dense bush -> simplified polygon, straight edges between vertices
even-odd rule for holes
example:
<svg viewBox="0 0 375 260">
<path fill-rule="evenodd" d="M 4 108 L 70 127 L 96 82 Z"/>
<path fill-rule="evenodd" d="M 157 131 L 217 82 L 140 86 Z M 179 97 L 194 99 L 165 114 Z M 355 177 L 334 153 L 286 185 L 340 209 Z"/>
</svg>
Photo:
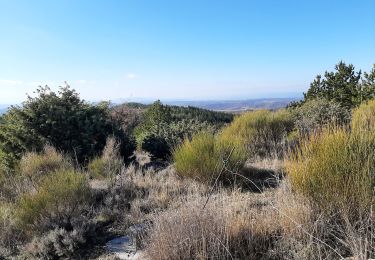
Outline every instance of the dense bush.
<svg viewBox="0 0 375 260">
<path fill-rule="evenodd" d="M 295 126 L 301 134 L 305 135 L 310 133 L 324 126 L 331 124 L 344 124 L 349 122 L 351 116 L 350 111 L 344 108 L 338 103 L 334 101 L 330 101 L 324 98 L 319 98 L 315 99 L 309 100 L 303 104 L 291 110 L 295 120 Z"/>
<path fill-rule="evenodd" d="M 89 187 L 86 178 L 83 174 L 77 173 L 73 171 L 59 171 L 52 175 L 46 176 L 35 192 L 24 194 L 16 205 L 16 211 L 15 216 L 17 220 L 18 226 L 27 236 L 31 236 L 41 234 L 55 228 L 62 228 L 71 231 L 77 226 L 81 225 L 82 221 L 86 221 L 84 216 L 89 212 L 91 196 Z"/>
<path fill-rule="evenodd" d="M 345 210 L 352 216 L 357 216 L 364 213 L 370 209 L 373 201 L 373 189 L 375 182 L 375 178 L 373 174 L 375 171 L 375 133 L 373 130 L 375 106 L 375 102 L 373 100 L 368 104 L 361 105 L 354 113 L 351 131 L 344 128 L 325 128 L 321 133 L 311 136 L 302 142 L 300 148 L 292 154 L 287 162 L 286 166 L 293 188 L 297 191 L 310 198 L 326 212 L 336 212 L 339 210 Z"/>
<path fill-rule="evenodd" d="M 151 155 L 153 159 L 168 159 L 170 156 L 174 148 L 183 143 L 184 139 L 191 139 L 193 135 L 201 131 L 209 131 L 213 132 L 216 130 L 213 126 L 206 123 L 192 120 L 182 120 L 177 122 L 165 123 L 159 124 L 158 129 L 155 127 L 153 127 L 139 135 L 137 140 L 139 148 L 147 152 Z"/>
<path fill-rule="evenodd" d="M 12 107 L 3 118 L 3 122 L 0 126 L 0 147 L 3 152 L 13 155 L 19 159 L 24 152 L 36 150 L 37 151 L 41 150 L 44 144 L 48 143 L 65 153 L 69 153 L 74 158 L 80 162 L 84 162 L 98 153 L 105 147 L 106 138 L 110 135 L 115 135 L 120 139 L 124 146 L 123 155 L 126 158 L 132 153 L 134 146 L 131 141 L 123 132 L 119 123 L 110 120 L 108 103 L 102 103 L 98 105 L 93 105 L 81 100 L 76 92 L 68 87 L 61 88 L 58 93 L 53 92 L 47 87 L 40 87 L 37 91 L 35 97 L 28 97 L 21 107 Z"/>
<path fill-rule="evenodd" d="M 231 172 L 235 172 L 241 169 L 246 159 L 246 156 L 242 144 L 234 141 L 229 138 L 222 137 L 218 137 L 211 133 L 207 132 L 201 132 L 191 138 L 193 140 L 186 139 L 183 144 L 176 149 L 173 154 L 176 169 L 179 174 L 188 177 L 207 183 L 213 181 L 219 174 L 222 171 L 221 181 L 231 181 L 234 177 Z"/>
<path fill-rule="evenodd" d="M 221 135 L 228 139 L 237 139 L 241 142 L 243 142 L 248 152 L 249 156 L 259 155 L 260 156 L 265 156 L 273 154 L 279 154 L 286 148 L 287 136 L 293 129 L 293 120 L 291 115 L 287 110 L 282 110 L 275 112 L 264 110 L 260 110 L 262 111 L 248 112 L 234 119 L 234 121 L 227 127 L 223 129 Z"/>
<path fill-rule="evenodd" d="M 147 133 L 143 138 L 141 144 L 141 149 L 144 151 L 148 152 L 151 156 L 152 159 L 162 159 L 167 160 L 171 153 L 171 147 L 169 143 L 168 145 L 167 138 L 164 138 L 166 137 L 150 132 L 152 133 Z"/>
</svg>

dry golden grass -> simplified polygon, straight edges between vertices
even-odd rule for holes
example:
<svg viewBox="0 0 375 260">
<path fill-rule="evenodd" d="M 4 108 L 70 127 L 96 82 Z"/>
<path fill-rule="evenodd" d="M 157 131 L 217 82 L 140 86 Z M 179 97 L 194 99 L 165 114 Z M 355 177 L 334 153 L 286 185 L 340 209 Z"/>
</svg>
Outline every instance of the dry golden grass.
<svg viewBox="0 0 375 260">
<path fill-rule="evenodd" d="M 152 259 L 267 259 L 268 252 L 280 232 L 280 227 L 276 221 L 276 212 L 268 206 L 268 198 L 263 194 L 256 195 L 249 193 L 242 193 L 236 190 L 232 191 L 221 190 L 211 198 L 205 209 L 202 209 L 207 197 L 188 198 L 184 204 L 177 208 L 171 209 L 156 215 L 152 220 L 154 224 L 150 231 L 150 236 L 148 242 L 147 254 Z"/>
</svg>

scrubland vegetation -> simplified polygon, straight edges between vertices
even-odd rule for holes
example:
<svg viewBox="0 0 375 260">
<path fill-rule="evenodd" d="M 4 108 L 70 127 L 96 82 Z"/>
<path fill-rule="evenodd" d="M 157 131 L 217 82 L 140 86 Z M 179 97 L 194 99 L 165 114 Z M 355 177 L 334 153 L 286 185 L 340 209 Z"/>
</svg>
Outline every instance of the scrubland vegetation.
<svg viewBox="0 0 375 260">
<path fill-rule="evenodd" d="M 353 66 L 339 63 L 334 72 L 329 72 L 313 81 L 303 100 L 279 111 L 252 111 L 236 116 L 229 114 L 193 108 L 172 107 L 164 105 L 159 101 L 150 106 L 131 104 L 114 107 L 106 103 L 95 105 L 81 100 L 75 91 L 67 87 L 55 93 L 47 88 L 41 88 L 21 106 L 11 108 L 0 120 L 0 258 L 9 259 L 116 259 L 102 248 L 109 239 L 129 233 L 129 226 L 138 225 L 142 227 L 136 234 L 137 243 L 144 259 L 346 259 L 367 259 L 375 257 L 374 237 L 375 133 L 375 68 L 362 76 Z"/>
</svg>

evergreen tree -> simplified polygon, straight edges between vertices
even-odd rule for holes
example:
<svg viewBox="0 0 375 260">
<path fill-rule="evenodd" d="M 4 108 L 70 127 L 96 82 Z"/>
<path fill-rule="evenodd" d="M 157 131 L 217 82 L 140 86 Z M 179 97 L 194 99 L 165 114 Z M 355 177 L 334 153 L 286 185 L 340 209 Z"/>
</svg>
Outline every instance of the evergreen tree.
<svg viewBox="0 0 375 260">
<path fill-rule="evenodd" d="M 326 71 L 323 79 L 320 74 L 316 78 L 310 85 L 309 90 L 304 95 L 304 101 L 305 101 L 317 98 L 324 98 L 328 100 L 332 100 L 338 103 L 342 106 L 346 108 L 350 109 L 360 104 L 363 100 L 368 98 L 368 93 L 365 97 L 361 84 L 361 71 L 357 72 L 352 64 L 347 65 L 341 61 L 335 67 L 335 71 L 331 72 Z"/>
</svg>

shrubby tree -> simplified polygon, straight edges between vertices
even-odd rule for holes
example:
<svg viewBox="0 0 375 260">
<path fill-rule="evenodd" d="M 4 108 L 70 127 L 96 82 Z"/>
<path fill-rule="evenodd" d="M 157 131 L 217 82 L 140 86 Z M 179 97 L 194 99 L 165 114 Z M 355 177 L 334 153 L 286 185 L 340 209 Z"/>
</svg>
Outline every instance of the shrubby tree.
<svg viewBox="0 0 375 260">
<path fill-rule="evenodd" d="M 296 109 L 291 110 L 294 118 L 295 124 L 295 128 L 298 129 L 301 134 L 308 134 L 321 127 L 329 124 L 334 123 L 339 125 L 347 123 L 350 121 L 351 115 L 349 111 L 345 109 L 338 103 L 332 100 L 330 101 L 324 98 L 317 98 L 315 99 L 309 100 L 302 105 L 295 108 Z"/>
<path fill-rule="evenodd" d="M 97 105 L 90 104 L 81 99 L 76 91 L 67 86 L 62 88 L 56 93 L 52 91 L 47 87 L 39 87 L 35 93 L 35 97 L 29 96 L 22 106 L 13 106 L 3 118 L 3 121 L 0 127 L 0 149 L 7 154 L 10 154 L 19 159 L 22 153 L 33 150 L 40 151 L 45 143 L 47 143 L 66 153 L 70 154 L 74 158 L 81 163 L 100 152 L 104 147 L 108 136 L 113 135 L 119 138 L 122 144 L 122 154 L 124 158 L 128 158 L 132 152 L 134 145 L 129 137 L 122 132 L 121 127 L 118 123 L 110 120 L 108 103 L 101 103 Z"/>
</svg>

